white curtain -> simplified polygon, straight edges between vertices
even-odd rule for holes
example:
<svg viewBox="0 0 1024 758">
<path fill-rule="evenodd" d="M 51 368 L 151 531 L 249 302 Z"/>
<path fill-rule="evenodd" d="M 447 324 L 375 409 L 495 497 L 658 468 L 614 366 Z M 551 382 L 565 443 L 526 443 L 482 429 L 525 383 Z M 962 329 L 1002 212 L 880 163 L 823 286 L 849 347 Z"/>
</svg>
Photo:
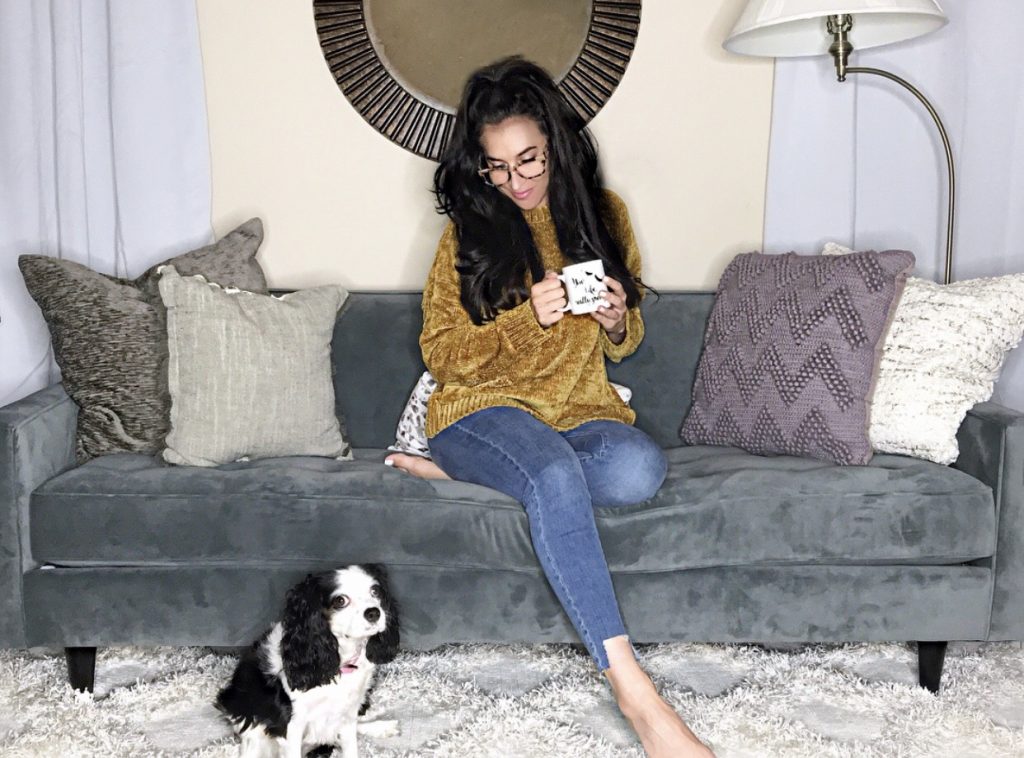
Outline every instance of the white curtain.
<svg viewBox="0 0 1024 758">
<path fill-rule="evenodd" d="M 946 167 L 941 141 L 930 117 L 918 101 L 897 84 L 874 75 L 850 74 L 845 83 L 837 83 L 831 57 L 777 60 L 776 68 L 765 227 L 766 251 L 817 251 L 829 239 L 860 249 L 904 248 L 916 253 L 918 275 L 940 281 L 944 265 L 946 226 Z M 942 30 L 912 41 L 853 53 L 849 65 L 882 68 L 901 76 L 922 91 L 942 117 L 952 143 L 957 175 L 954 280 L 1024 272 L 1024 73 L 1019 60 L 1019 40 L 1024 31 L 1024 4 L 1017 0 L 941 0 L 950 21 Z M 1011 353 L 996 390 L 994 400 L 1024 411 L 1024 349 L 1023 345 Z"/>
<path fill-rule="evenodd" d="M 0 407 L 59 379 L 44 321 L 25 288 L 16 264 L 19 254 L 39 253 L 79 262 L 104 273 L 133 278 L 160 259 L 206 243 L 211 239 L 210 164 L 203 75 L 195 4 L 190 0 L 0 0 L 0 251 Z"/>
</svg>

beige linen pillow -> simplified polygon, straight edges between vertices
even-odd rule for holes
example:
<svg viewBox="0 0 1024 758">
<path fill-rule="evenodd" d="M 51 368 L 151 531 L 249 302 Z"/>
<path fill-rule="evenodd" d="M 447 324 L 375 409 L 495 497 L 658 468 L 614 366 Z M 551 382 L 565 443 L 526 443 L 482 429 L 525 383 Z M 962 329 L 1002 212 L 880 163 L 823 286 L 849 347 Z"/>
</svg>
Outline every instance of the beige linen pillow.
<svg viewBox="0 0 1024 758">
<path fill-rule="evenodd" d="M 162 455 L 166 462 L 183 465 L 212 466 L 243 459 L 306 455 L 351 459 L 350 447 L 342 436 L 336 413 L 332 380 L 331 343 L 337 312 L 348 296 L 341 286 L 324 286 L 275 297 L 219 287 L 200 276 L 181 277 L 172 265 L 160 269 L 159 291 L 166 309 L 169 355 L 168 380 L 171 398 L 170 429 Z"/>
</svg>

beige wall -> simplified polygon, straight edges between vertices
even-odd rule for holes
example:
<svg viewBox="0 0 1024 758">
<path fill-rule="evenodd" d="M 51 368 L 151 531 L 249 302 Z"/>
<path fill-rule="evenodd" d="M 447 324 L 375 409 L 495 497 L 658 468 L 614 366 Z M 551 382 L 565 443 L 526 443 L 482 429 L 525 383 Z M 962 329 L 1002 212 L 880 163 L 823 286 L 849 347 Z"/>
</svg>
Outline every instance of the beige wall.
<svg viewBox="0 0 1024 758">
<path fill-rule="evenodd" d="M 272 286 L 292 288 L 336 281 L 351 289 L 420 289 L 445 219 L 434 214 L 429 189 L 434 164 L 390 143 L 365 123 L 340 92 L 321 55 L 309 0 L 197 0 L 208 101 L 213 180 L 213 222 L 219 235 L 253 215 L 263 217 L 267 236 L 260 256 Z M 606 183 L 627 201 L 645 258 L 644 278 L 655 287 L 670 289 L 712 289 L 731 255 L 761 247 L 773 67 L 767 62 L 726 55 L 719 45 L 746 0 L 727 0 L 719 3 L 646 0 L 636 50 L 621 85 L 591 126 L 600 146 Z"/>
</svg>

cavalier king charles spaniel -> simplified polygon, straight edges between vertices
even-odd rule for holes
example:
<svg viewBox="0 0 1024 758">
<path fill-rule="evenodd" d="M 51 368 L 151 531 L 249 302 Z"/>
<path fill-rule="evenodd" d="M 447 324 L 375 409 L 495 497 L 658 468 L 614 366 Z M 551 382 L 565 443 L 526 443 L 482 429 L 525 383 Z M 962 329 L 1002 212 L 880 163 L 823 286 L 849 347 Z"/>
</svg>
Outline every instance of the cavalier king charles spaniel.
<svg viewBox="0 0 1024 758">
<path fill-rule="evenodd" d="M 216 706 L 230 720 L 241 739 L 240 755 L 246 758 L 300 758 L 305 755 L 329 756 L 338 745 L 344 758 L 358 758 L 357 733 L 380 737 L 397 733 L 397 722 L 362 720 L 368 706 L 368 694 L 376 665 L 394 660 L 400 642 L 396 603 L 390 596 L 385 569 L 378 565 L 352 565 L 333 571 L 308 576 L 287 593 L 284 616 L 243 654 L 229 684 L 218 694 Z"/>
</svg>

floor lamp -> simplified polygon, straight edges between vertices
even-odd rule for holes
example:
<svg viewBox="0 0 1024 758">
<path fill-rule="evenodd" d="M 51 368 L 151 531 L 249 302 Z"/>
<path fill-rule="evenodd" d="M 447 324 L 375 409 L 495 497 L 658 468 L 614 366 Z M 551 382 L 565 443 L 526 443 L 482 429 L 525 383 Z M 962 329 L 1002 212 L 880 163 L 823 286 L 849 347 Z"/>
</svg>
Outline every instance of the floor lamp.
<svg viewBox="0 0 1024 758">
<path fill-rule="evenodd" d="M 937 127 L 945 149 L 948 175 L 948 211 L 944 283 L 948 284 L 952 278 L 955 183 L 953 157 L 947 133 L 936 111 L 922 93 L 902 78 L 881 69 L 847 66 L 849 55 L 854 50 L 877 46 L 921 36 L 945 25 L 948 20 L 936 1 L 930 0 L 750 0 L 724 44 L 725 49 L 735 53 L 758 56 L 787 57 L 831 54 L 834 60 L 838 81 L 844 82 L 847 74 L 870 74 L 884 77 L 905 87 L 924 105 Z"/>
</svg>

